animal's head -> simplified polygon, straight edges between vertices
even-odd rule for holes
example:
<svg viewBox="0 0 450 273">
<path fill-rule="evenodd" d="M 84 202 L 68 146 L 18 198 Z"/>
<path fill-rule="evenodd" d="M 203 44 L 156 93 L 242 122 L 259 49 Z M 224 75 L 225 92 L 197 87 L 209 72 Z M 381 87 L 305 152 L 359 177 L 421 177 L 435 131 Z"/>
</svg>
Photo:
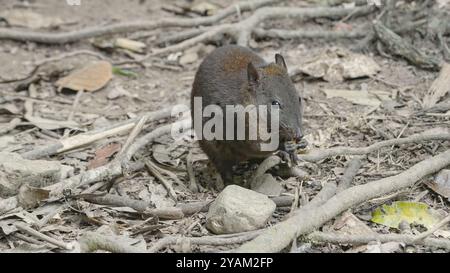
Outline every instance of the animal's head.
<svg viewBox="0 0 450 273">
<path fill-rule="evenodd" d="M 302 114 L 303 102 L 289 76 L 285 60 L 280 54 L 275 54 L 275 62 L 262 67 L 257 67 L 251 63 L 248 64 L 247 70 L 249 91 L 254 94 L 258 105 L 267 105 L 269 109 L 271 105 L 279 107 L 279 122 L 280 142 L 293 141 L 299 142 L 303 138 L 302 123 Z"/>
</svg>

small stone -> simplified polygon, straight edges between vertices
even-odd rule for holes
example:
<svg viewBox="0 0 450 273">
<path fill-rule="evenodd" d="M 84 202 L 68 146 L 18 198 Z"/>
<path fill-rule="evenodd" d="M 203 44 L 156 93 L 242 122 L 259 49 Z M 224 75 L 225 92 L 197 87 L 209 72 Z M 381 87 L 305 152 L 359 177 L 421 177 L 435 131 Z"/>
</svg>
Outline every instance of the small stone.
<svg viewBox="0 0 450 273">
<path fill-rule="evenodd" d="M 107 95 L 107 98 L 110 100 L 114 100 L 124 96 L 132 97 L 132 95 L 126 90 L 121 86 L 117 86 L 111 90 Z"/>
<path fill-rule="evenodd" d="M 21 186 L 25 184 L 32 187 L 41 188 L 48 186 L 60 181 L 62 174 L 62 166 L 59 162 L 39 160 L 27 160 L 22 158 L 19 154 L 11 153 L 0 153 L 0 197 L 7 198 L 18 193 Z"/>
<path fill-rule="evenodd" d="M 194 52 L 189 52 L 191 53 L 187 53 L 182 56 L 179 61 L 180 65 L 184 65 L 191 64 L 195 62 L 199 59 L 198 53 Z"/>
<path fill-rule="evenodd" d="M 206 227 L 212 232 L 216 234 L 224 234 L 237 233 L 255 230 L 262 228 L 266 225 L 276 208 L 276 204 L 265 195 L 234 185 L 232 185 L 225 188 L 211 205 L 207 217 Z"/>
</svg>

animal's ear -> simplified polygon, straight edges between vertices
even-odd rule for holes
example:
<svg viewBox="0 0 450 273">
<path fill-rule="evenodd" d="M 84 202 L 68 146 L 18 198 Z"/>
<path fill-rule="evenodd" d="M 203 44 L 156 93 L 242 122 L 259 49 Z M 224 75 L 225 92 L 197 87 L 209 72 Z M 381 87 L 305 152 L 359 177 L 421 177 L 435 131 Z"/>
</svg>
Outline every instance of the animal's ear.
<svg viewBox="0 0 450 273">
<path fill-rule="evenodd" d="M 276 64 L 282 67 L 286 70 L 287 70 L 287 66 L 283 56 L 280 54 L 276 54 L 275 56 L 275 60 Z"/>
<path fill-rule="evenodd" d="M 253 84 L 257 84 L 259 82 L 260 78 L 260 76 L 257 70 L 253 64 L 253 63 L 250 62 L 248 65 L 247 69 L 248 79 L 249 83 Z"/>
</svg>

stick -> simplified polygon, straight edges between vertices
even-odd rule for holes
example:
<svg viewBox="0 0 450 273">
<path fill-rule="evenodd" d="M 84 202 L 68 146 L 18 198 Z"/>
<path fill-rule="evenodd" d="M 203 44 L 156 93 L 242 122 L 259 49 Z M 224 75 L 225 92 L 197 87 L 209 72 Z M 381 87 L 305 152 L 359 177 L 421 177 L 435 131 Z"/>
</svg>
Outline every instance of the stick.
<svg viewBox="0 0 450 273">
<path fill-rule="evenodd" d="M 122 156 L 123 153 L 127 151 L 128 148 L 131 144 L 136 138 L 140 133 L 147 122 L 147 121 L 149 117 L 145 115 L 139 120 L 139 121 L 133 129 L 118 155 L 117 156 L 118 158 Z"/>
<path fill-rule="evenodd" d="M 146 252 L 136 247 L 131 246 L 124 242 L 120 242 L 122 241 L 120 236 L 109 236 L 95 232 L 87 232 L 79 239 L 80 249 L 82 253 L 88 253 L 93 252 L 99 250 L 103 250 L 108 251 L 114 253 L 139 253 Z"/>
<path fill-rule="evenodd" d="M 67 244 L 63 242 L 48 236 L 31 228 L 26 226 L 21 223 L 15 223 L 15 227 L 21 231 L 22 231 L 39 239 L 49 243 L 60 248 L 67 250 L 72 250 L 73 246 L 69 244 Z"/>
<path fill-rule="evenodd" d="M 147 116 L 147 121 L 150 122 L 170 117 L 172 109 L 172 107 L 170 107 L 159 111 L 147 113 L 143 117 L 131 119 L 121 123 L 105 128 L 74 136 L 34 150 L 22 154 L 22 157 L 28 159 L 36 159 L 61 153 L 78 148 L 102 139 L 115 135 L 127 132 L 134 128 L 140 119 Z"/>
<path fill-rule="evenodd" d="M 345 16 L 351 13 L 358 15 L 364 15 L 373 11 L 373 7 L 365 6 L 364 7 L 348 8 L 326 8 L 322 7 L 316 8 L 275 7 L 266 7 L 256 10 L 250 17 L 236 23 L 219 25 L 208 29 L 203 33 L 180 43 L 157 50 L 143 57 L 138 61 L 142 62 L 151 57 L 162 55 L 184 50 L 200 43 L 211 40 L 222 35 L 227 34 L 236 40 L 236 43 L 242 46 L 247 46 L 251 36 L 258 24 L 274 19 L 293 18 L 305 20 L 315 18 L 322 18 L 326 17 L 337 18 Z"/>
<path fill-rule="evenodd" d="M 415 238 L 417 239 L 414 239 L 414 243 L 421 241 L 431 235 L 442 227 L 449 223 L 450 221 L 450 215 L 449 215 L 446 217 L 434 226 L 429 230 L 425 232 L 422 233 Z"/>
<path fill-rule="evenodd" d="M 25 77 L 18 79 L 0 80 L 0 84 L 4 84 L 11 83 L 19 81 L 24 81 L 31 78 L 31 77 L 35 75 L 39 68 L 48 63 L 55 62 L 59 61 L 66 58 L 73 57 L 79 55 L 90 55 L 102 60 L 106 59 L 104 56 L 98 53 L 92 51 L 86 50 L 79 50 L 72 52 L 68 53 L 64 53 L 60 55 L 53 57 L 48 58 L 35 62 L 35 66 L 32 71 L 29 72 Z M 0 31 L 1 33 L 1 28 Z"/>
<path fill-rule="evenodd" d="M 178 27 L 194 27 L 202 25 L 212 25 L 236 13 L 236 4 L 241 11 L 248 11 L 254 9 L 273 3 L 275 0 L 255 0 L 253 1 L 247 1 L 232 5 L 212 16 L 206 17 L 200 17 L 191 19 L 169 18 L 164 18 L 160 20 L 154 21 L 126 22 L 103 26 L 90 27 L 80 30 L 76 30 L 68 32 L 54 33 L 37 32 L 33 31 L 0 28 L 0 40 L 12 40 L 24 42 L 34 42 L 48 44 L 63 44 L 75 42 L 82 40 L 100 36 L 141 31 L 151 30 L 159 28 Z"/>
<path fill-rule="evenodd" d="M 384 147 L 395 145 L 399 145 L 403 144 L 414 143 L 425 141 L 438 140 L 450 140 L 450 129 L 442 128 L 442 130 L 429 130 L 419 134 L 415 134 L 405 138 L 396 139 L 392 139 L 384 141 L 379 142 L 366 147 L 355 148 L 351 147 L 336 147 L 324 150 L 313 150 L 306 154 L 302 155 L 298 155 L 299 159 L 310 162 L 317 162 L 330 157 L 340 155 L 365 155 L 376 151 Z"/>
<path fill-rule="evenodd" d="M 164 177 L 154 165 L 154 163 L 149 160 L 144 160 L 144 164 L 145 164 L 149 172 L 159 180 L 163 185 L 166 189 L 170 197 L 175 201 L 177 201 L 177 195 L 170 182 L 165 179 Z"/>
<path fill-rule="evenodd" d="M 437 172 L 450 164 L 450 150 L 447 151 L 418 163 L 398 175 L 379 180 L 363 185 L 354 186 L 337 194 L 321 206 L 316 208 L 299 210 L 290 218 L 273 226 L 265 231 L 253 240 L 236 249 L 236 252 L 278 252 L 285 248 L 295 237 L 312 232 L 316 228 L 321 226 L 344 211 L 350 208 L 358 205 L 368 200 L 400 190 L 413 185 L 426 176 Z"/>
<path fill-rule="evenodd" d="M 413 245 L 421 245 L 429 247 L 442 248 L 450 251 L 450 240 L 444 239 L 433 239 L 429 238 L 422 241 L 415 241 L 416 237 L 411 235 L 395 234 L 378 234 L 350 235 L 331 233 L 318 232 L 314 232 L 307 236 L 308 240 L 321 242 L 341 244 L 347 244 L 358 245 L 367 244 L 371 242 L 376 241 L 381 243 L 394 242 L 402 242 L 406 244 Z"/>
<path fill-rule="evenodd" d="M 384 43 L 391 52 L 396 55 L 400 56 L 404 58 L 411 63 L 422 68 L 435 70 L 439 68 L 439 62 L 433 57 L 428 56 L 422 52 L 421 52 L 410 43 L 407 42 L 402 38 L 379 22 L 374 24 L 374 30 L 379 40 Z"/>
<path fill-rule="evenodd" d="M 280 157 L 275 155 L 272 155 L 264 160 L 258 167 L 258 168 L 254 174 L 253 175 L 250 181 L 250 185 L 254 185 L 252 184 L 269 170 L 274 167 L 280 164 L 282 161 Z"/>
<path fill-rule="evenodd" d="M 236 244 L 242 243 L 250 240 L 256 237 L 261 231 L 251 231 L 253 232 L 248 232 L 241 234 L 233 234 L 232 237 L 228 236 L 229 237 L 213 236 L 195 237 L 191 237 L 171 236 L 165 237 L 157 242 L 150 248 L 148 250 L 149 253 L 155 253 L 171 245 L 176 244 L 184 240 L 188 241 L 190 244 L 201 245 L 211 245 L 218 246 Z"/>
<path fill-rule="evenodd" d="M 340 179 L 340 182 L 337 189 L 337 193 L 338 193 L 350 187 L 351 183 L 354 179 L 354 178 L 357 174 L 362 164 L 362 160 L 361 157 L 357 157 L 353 159 L 352 159 L 348 165 L 343 175 Z"/>
</svg>

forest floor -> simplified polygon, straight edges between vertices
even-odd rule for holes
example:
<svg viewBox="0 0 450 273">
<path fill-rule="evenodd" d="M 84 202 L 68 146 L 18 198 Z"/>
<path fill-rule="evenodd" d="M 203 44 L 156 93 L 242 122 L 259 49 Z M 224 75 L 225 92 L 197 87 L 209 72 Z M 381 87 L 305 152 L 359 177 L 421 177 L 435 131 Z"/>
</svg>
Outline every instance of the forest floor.
<svg viewBox="0 0 450 273">
<path fill-rule="evenodd" d="M 10 39 L 0 39 L 0 115 L 0 167 L 0 252 L 50 252 L 73 251 L 71 243 L 90 233 L 118 236 L 133 250 L 169 252 L 215 252 L 235 249 L 241 244 L 199 242 L 178 240 L 157 246 L 163 238 L 226 238 L 211 233 L 205 226 L 207 208 L 178 217 L 170 208 L 192 203 L 206 204 L 217 197 L 216 174 L 196 142 L 188 138 L 174 140 L 166 134 L 153 138 L 133 154 L 131 162 L 142 161 L 151 167 L 138 166 L 122 176 L 106 171 L 94 179 L 83 177 L 88 171 L 92 175 L 103 166 L 109 167 L 116 157 L 128 153 L 127 140 L 135 141 L 158 128 L 175 121 L 166 115 L 134 130 L 140 135 L 130 138 L 132 127 L 117 134 L 107 135 L 94 142 L 64 151 L 27 157 L 31 159 L 57 162 L 65 166 L 60 177 L 52 182 L 41 180 L 24 189 L 10 185 L 7 168 L 20 170 L 8 153 L 28 155 L 37 150 L 87 132 L 104 132 L 116 125 L 150 112 L 160 111 L 178 104 L 188 105 L 195 72 L 204 57 L 216 47 L 235 41 L 228 34 L 220 35 L 185 48 L 140 59 L 148 53 L 179 42 L 167 42 L 168 37 L 199 28 L 164 27 L 97 37 L 60 44 L 50 44 Z M 293 198 L 295 204 L 277 207 L 266 227 L 282 222 L 313 198 L 328 183 L 340 182 L 354 155 L 364 155 L 352 177 L 352 185 L 362 185 L 385 178 L 400 175 L 415 165 L 450 150 L 450 81 L 450 70 L 445 63 L 445 50 L 423 30 L 413 29 L 402 35 L 405 41 L 431 58 L 439 59 L 439 67 L 425 68 L 394 53 L 380 41 L 373 41 L 354 49 L 365 38 L 299 38 L 285 39 L 252 37 L 247 44 L 263 58 L 272 62 L 277 52 L 284 56 L 296 87 L 305 102 L 303 122 L 309 150 L 328 150 L 337 147 L 364 147 L 428 132 L 435 132 L 444 136 L 399 144 L 393 143 L 371 152 L 334 154 L 320 160 L 300 161 L 299 168 L 308 174 L 302 177 L 276 178 L 282 187 L 281 196 Z M 353 236 L 371 233 L 417 236 L 431 227 L 412 221 L 405 227 L 392 227 L 372 221 L 376 209 L 385 204 L 390 205 L 397 201 L 407 201 L 410 206 L 425 204 L 442 219 L 449 213 L 450 174 L 439 168 L 420 175 L 409 185 L 355 204 L 322 225 L 316 238 L 300 237 L 283 251 L 304 252 L 437 252 L 450 250 L 431 244 L 397 240 L 371 240 L 354 243 L 329 242 L 319 236 L 326 233 Z M 136 0 L 82 1 L 80 6 L 71 6 L 61 0 L 29 1 L 0 0 L 0 29 L 23 29 L 37 23 L 45 25 L 37 32 L 65 32 L 95 26 L 108 26 L 118 22 L 143 21 L 159 21 L 169 18 L 202 18 L 199 12 L 180 10 L 180 6 L 195 6 L 187 1 Z M 260 25 L 267 29 L 305 29 L 319 32 L 323 29 L 347 32 L 359 30 L 381 16 L 384 5 L 365 15 L 333 16 L 300 20 L 295 18 L 267 19 Z M 98 91 L 77 93 L 69 90 L 57 90 L 56 81 L 101 58 L 113 64 L 115 70 L 110 81 Z M 398 14 L 393 11 L 391 28 L 410 12 L 415 16 L 423 1 L 395 1 Z M 149 205 L 144 212 L 132 207 L 109 204 L 96 199 L 107 191 L 109 195 L 124 197 L 125 204 L 137 199 Z M 147 46 L 141 53 L 117 47 L 113 43 L 118 37 L 143 42 Z M 426 1 L 425 12 L 430 18 L 440 4 L 442 13 L 450 11 L 450 5 L 443 1 Z M 273 5 L 303 8 L 318 8 L 318 3 L 293 0 Z M 229 6 L 223 1 L 209 1 L 211 12 L 217 12 Z M 431 236 L 450 241 L 450 232 L 445 227 Z M 13 16 L 13 11 L 33 11 L 40 18 Z M 42 235 L 50 236 L 62 244 L 52 243 L 29 231 L 31 226 Z M 442 31 L 444 45 L 449 43 L 450 24 L 445 21 L 449 29 Z M 322 70 L 330 60 L 334 61 L 337 69 Z M 234 14 L 221 22 L 237 22 L 240 17 Z M 47 196 L 36 201 L 36 195 L 45 194 L 35 188 L 46 188 Z M 372 71 L 376 72 L 353 76 L 351 72 Z M 65 185 L 71 181 L 77 185 L 68 191 Z M 26 193 L 34 200 L 23 205 Z M 191 164 L 195 178 L 190 177 L 188 169 Z M 164 174 L 164 184 L 155 173 L 160 173 Z M 251 16 L 252 12 L 241 12 L 244 18 Z M 438 91 L 429 91 L 434 82 Z M 19 26 L 10 26 L 14 20 Z"/>
</svg>

